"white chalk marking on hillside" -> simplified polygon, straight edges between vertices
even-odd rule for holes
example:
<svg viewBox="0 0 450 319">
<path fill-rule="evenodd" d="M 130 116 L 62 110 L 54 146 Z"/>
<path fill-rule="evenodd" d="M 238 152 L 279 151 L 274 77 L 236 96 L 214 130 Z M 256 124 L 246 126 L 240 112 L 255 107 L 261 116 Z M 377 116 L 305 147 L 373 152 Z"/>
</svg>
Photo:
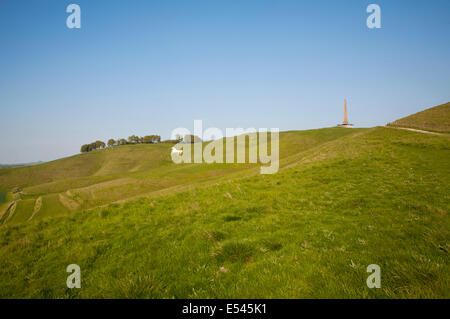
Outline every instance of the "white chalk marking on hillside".
<svg viewBox="0 0 450 319">
<path fill-rule="evenodd" d="M 29 221 L 38 213 L 41 208 L 42 204 L 42 196 L 41 196 L 36 199 L 32 215 L 30 217 L 28 220 Z"/>
</svg>

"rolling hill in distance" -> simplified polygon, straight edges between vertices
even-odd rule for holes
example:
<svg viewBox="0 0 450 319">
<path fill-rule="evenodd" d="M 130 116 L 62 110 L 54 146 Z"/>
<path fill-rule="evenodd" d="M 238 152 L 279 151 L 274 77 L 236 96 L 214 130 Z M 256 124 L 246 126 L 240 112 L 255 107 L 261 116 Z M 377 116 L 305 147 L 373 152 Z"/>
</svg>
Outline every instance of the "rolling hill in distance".
<svg viewBox="0 0 450 319">
<path fill-rule="evenodd" d="M 43 161 L 39 161 L 37 162 L 22 163 L 12 164 L 0 164 L 0 168 L 4 168 L 19 167 L 26 166 L 35 165 L 43 163 Z"/>
<path fill-rule="evenodd" d="M 450 102 L 440 105 L 436 106 L 400 119 L 388 124 L 390 126 L 408 128 L 430 131 L 446 133 L 450 133 Z"/>
<path fill-rule="evenodd" d="M 0 169 L 0 297 L 25 298 L 359 298 L 450 298 L 450 270 L 448 259 L 450 228 L 449 212 L 450 166 L 450 138 L 448 134 L 435 135 L 396 129 L 389 127 L 367 128 L 330 128 L 280 133 L 280 171 L 272 175 L 259 175 L 260 164 L 174 164 L 169 157 L 172 144 L 126 145 L 99 150 L 33 166 Z M 448 133 L 450 118 L 448 103 L 395 121 L 392 125 Z M 67 289 L 65 267 L 73 263 L 81 265 L 83 289 Z M 371 264 L 380 264 L 383 276 L 381 289 L 366 289 L 366 267 Z"/>
<path fill-rule="evenodd" d="M 11 193 L 7 196 L 11 201 L 4 203 L 0 222 L 4 223 L 9 222 L 13 223 L 90 208 L 141 196 L 152 196 L 177 191 L 203 183 L 209 184 L 225 179 L 252 174 L 259 173 L 259 164 L 185 164 L 177 165 L 172 162 L 170 155 L 171 144 L 155 144 L 125 145 L 90 152 L 42 164 L 38 166 L 6 169 L 0 170 L 0 186 L 3 192 L 17 187 L 21 192 Z M 308 131 L 282 132 L 280 138 L 281 166 L 286 165 L 295 160 L 294 155 L 324 143 L 358 132 L 363 129 L 349 131 L 335 128 Z M 14 202 L 13 210 L 5 211 Z"/>
</svg>

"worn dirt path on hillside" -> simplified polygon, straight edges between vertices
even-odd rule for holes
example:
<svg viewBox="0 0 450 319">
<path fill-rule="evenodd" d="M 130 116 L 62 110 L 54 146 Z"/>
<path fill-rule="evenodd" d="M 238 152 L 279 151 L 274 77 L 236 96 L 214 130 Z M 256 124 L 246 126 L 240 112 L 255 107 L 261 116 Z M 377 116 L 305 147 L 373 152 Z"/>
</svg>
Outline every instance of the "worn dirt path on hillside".
<svg viewBox="0 0 450 319">
<path fill-rule="evenodd" d="M 434 135 L 445 136 L 449 136 L 449 134 L 434 132 L 422 130 L 410 128 L 402 127 L 385 126 L 387 127 L 399 129 L 411 131 L 416 132 L 428 134 Z"/>
</svg>

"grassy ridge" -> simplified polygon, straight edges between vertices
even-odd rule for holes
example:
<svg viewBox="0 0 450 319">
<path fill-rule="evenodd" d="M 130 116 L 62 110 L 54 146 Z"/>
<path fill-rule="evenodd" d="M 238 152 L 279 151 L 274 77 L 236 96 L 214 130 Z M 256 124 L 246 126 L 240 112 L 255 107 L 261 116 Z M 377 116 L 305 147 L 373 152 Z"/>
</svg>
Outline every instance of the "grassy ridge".
<svg viewBox="0 0 450 319">
<path fill-rule="evenodd" d="M 4 189 L 10 189 L 14 187 L 19 187 L 23 188 L 31 186 L 74 178 L 80 178 L 88 176 L 102 176 L 110 174 L 127 172 L 158 167 L 169 161 L 170 157 L 168 157 L 171 144 L 156 144 L 154 145 L 127 145 L 115 148 L 94 151 L 32 166 L 8 168 L 0 169 L 0 187 Z"/>
<path fill-rule="evenodd" d="M 28 202 L 18 203 L 14 213 L 15 218 L 9 218 L 8 223 L 24 222 L 32 215 L 35 205 L 30 204 L 31 200 L 36 202 L 40 197 L 43 203 L 32 219 L 39 219 L 48 216 L 63 215 L 73 211 L 78 211 L 143 196 L 157 196 L 191 188 L 196 185 L 216 183 L 225 180 L 259 173 L 259 164 L 189 164 L 175 165 L 170 158 L 170 144 L 156 144 L 152 145 L 130 145 L 95 151 L 34 166 L 0 170 L 0 189 L 18 187 L 24 191 L 19 197 Z M 322 144 L 350 135 L 356 134 L 364 129 L 347 130 L 340 128 L 329 128 L 316 130 L 284 132 L 280 134 L 280 155 L 283 165 L 288 165 L 289 161 L 295 161 L 295 155 Z"/>
<path fill-rule="evenodd" d="M 441 105 L 430 108 L 395 121 L 392 123 L 387 124 L 391 126 L 410 128 L 430 131 L 437 132 L 450 133 L 450 103 L 446 103 Z"/>
<path fill-rule="evenodd" d="M 198 298 L 281 298 L 362 298 L 449 298 L 450 274 L 448 256 L 450 232 L 449 203 L 450 162 L 441 160 L 450 157 L 450 140 L 446 137 L 382 128 L 375 128 L 354 133 L 287 156 L 284 170 L 271 176 L 256 175 L 171 195 L 140 199 L 110 206 L 16 225 L 5 225 L 0 228 L 0 297 L 79 298 L 87 297 Z M 65 285 L 67 274 L 64 269 L 72 262 L 80 265 L 82 273 L 82 289 L 68 290 Z M 366 266 L 375 263 L 382 268 L 382 289 L 368 289 L 365 283 L 367 277 Z"/>
</svg>

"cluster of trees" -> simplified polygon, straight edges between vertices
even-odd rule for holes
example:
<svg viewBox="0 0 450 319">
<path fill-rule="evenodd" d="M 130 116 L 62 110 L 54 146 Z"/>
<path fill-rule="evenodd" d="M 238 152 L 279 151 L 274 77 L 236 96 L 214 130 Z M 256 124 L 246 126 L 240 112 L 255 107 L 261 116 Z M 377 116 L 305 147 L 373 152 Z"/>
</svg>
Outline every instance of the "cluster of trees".
<svg viewBox="0 0 450 319">
<path fill-rule="evenodd" d="M 138 144 L 168 143 L 178 143 L 182 141 L 184 143 L 195 143 L 202 142 L 201 138 L 195 135 L 185 135 L 183 139 L 180 135 L 176 135 L 175 139 L 171 140 L 161 141 L 161 136 L 157 135 L 149 135 L 142 137 L 132 135 L 127 139 L 121 138 L 116 140 L 114 139 L 109 139 L 106 145 L 104 142 L 98 140 L 92 143 L 82 145 L 80 151 L 83 153 L 98 149 L 102 149 L 106 147 L 110 147 L 123 145 Z"/>
<path fill-rule="evenodd" d="M 162 138 L 158 135 L 150 135 L 142 137 L 137 136 L 133 135 L 126 139 L 122 138 L 117 140 L 111 139 L 108 140 L 107 145 L 109 147 L 131 144 L 145 144 L 160 143 Z M 105 143 L 101 141 L 97 141 L 89 144 L 85 144 L 81 146 L 81 153 L 87 152 L 98 149 L 101 149 L 106 147 Z"/>
<path fill-rule="evenodd" d="M 186 143 L 198 143 L 202 142 L 202 139 L 196 135 L 185 135 L 183 139 L 183 142 Z M 181 140 L 181 138 L 177 138 L 180 140 Z"/>
<path fill-rule="evenodd" d="M 202 139 L 196 135 L 191 135 L 189 134 L 182 137 L 178 134 L 175 137 L 175 139 L 165 140 L 160 143 L 169 143 L 173 144 L 182 143 L 190 144 L 193 143 L 197 143 L 202 142 Z"/>
<path fill-rule="evenodd" d="M 89 144 L 85 144 L 81 146 L 81 152 L 88 152 L 97 149 L 101 149 L 106 147 L 105 143 L 101 141 L 96 141 L 94 142 Z"/>
<path fill-rule="evenodd" d="M 158 135 L 150 135 L 142 137 L 136 136 L 137 135 L 133 135 L 129 137 L 127 138 L 129 139 L 116 139 L 118 140 L 110 139 L 108 141 L 108 145 L 109 147 L 114 146 L 130 144 L 145 144 L 160 143 L 162 138 Z"/>
</svg>

